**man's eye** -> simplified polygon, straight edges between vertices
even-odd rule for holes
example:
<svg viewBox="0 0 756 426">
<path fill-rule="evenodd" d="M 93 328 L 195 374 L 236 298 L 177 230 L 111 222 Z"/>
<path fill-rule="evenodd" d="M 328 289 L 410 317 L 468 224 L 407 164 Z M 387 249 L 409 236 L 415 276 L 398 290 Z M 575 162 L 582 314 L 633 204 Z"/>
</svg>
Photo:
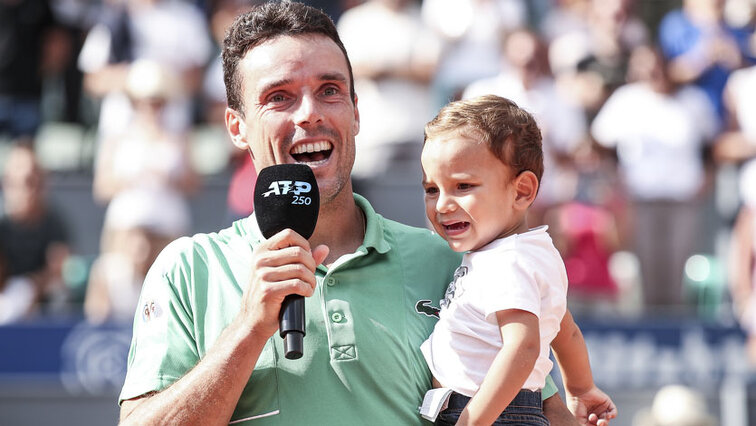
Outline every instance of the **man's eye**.
<svg viewBox="0 0 756 426">
<path fill-rule="evenodd" d="M 339 92 L 338 88 L 331 86 L 327 87 L 323 90 L 324 95 L 328 96 L 332 96 L 338 94 Z"/>
<path fill-rule="evenodd" d="M 277 93 L 272 95 L 268 98 L 270 103 L 271 102 L 275 102 L 273 103 L 283 102 L 287 100 L 287 96 L 281 93 Z"/>
</svg>

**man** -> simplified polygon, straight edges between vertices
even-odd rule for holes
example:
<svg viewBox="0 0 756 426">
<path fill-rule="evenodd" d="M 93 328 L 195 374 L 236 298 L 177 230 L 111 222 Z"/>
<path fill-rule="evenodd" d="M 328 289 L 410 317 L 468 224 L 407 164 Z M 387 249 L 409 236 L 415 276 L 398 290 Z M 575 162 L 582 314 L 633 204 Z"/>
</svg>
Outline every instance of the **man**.
<svg viewBox="0 0 756 426">
<path fill-rule="evenodd" d="M 460 260 L 441 239 L 426 230 L 407 227 L 377 216 L 366 200 L 353 194 L 349 175 L 355 158 L 354 138 L 359 130 L 359 115 L 350 64 L 333 24 L 326 15 L 301 3 L 268 3 L 237 19 L 224 41 L 223 58 L 228 104 L 224 119 L 234 145 L 249 151 L 257 170 L 275 164 L 300 162 L 311 166 L 320 188 L 321 207 L 317 226 L 309 242 L 289 229 L 263 240 L 253 215 L 218 233 L 176 240 L 160 256 L 146 278 L 135 323 L 127 379 L 120 397 L 122 422 L 145 424 L 231 424 L 254 420 L 256 424 L 422 424 L 417 408 L 430 384 L 430 375 L 418 348 L 435 324 L 434 308 Z M 282 341 L 276 334 L 281 301 L 291 292 L 306 296 L 307 333 L 301 360 L 284 359 Z M 557 397 L 557 411 L 545 410 L 571 417 Z"/>
<path fill-rule="evenodd" d="M 34 152 L 32 139 L 20 138 L 9 150 L 2 174 L 3 206 L 0 210 L 0 252 L 5 259 L 5 272 L 10 280 L 7 284 L 0 281 L 0 292 L 5 286 L 6 296 L 15 295 L 10 298 L 12 307 L 0 305 L 3 311 L 0 322 L 8 322 L 19 319 L 40 309 L 47 313 L 65 312 L 70 295 L 63 281 L 62 272 L 63 265 L 71 253 L 67 222 L 58 209 L 47 198 L 45 174 Z M 19 286 L 12 286 L 10 282 L 24 282 L 25 291 L 18 291 Z M 9 309 L 17 313 L 13 315 L 7 314 Z M 11 287 L 17 288 L 11 292 Z"/>
</svg>

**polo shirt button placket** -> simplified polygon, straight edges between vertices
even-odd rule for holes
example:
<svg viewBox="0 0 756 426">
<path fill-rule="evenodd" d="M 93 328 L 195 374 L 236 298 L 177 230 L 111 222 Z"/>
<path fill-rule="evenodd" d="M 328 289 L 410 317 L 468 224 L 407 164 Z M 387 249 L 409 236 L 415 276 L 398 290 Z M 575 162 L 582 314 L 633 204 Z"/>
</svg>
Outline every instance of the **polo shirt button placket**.
<svg viewBox="0 0 756 426">
<path fill-rule="evenodd" d="M 331 314 L 331 320 L 335 323 L 341 323 L 344 318 L 342 314 L 338 312 L 335 312 Z"/>
</svg>

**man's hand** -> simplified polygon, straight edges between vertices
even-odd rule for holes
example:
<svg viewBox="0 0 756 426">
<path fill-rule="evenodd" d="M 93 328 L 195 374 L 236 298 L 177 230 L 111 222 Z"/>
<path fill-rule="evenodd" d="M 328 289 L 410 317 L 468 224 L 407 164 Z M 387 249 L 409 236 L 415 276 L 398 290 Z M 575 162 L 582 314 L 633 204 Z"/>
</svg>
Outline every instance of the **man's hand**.
<svg viewBox="0 0 756 426">
<path fill-rule="evenodd" d="M 278 318 L 282 302 L 287 295 L 296 294 L 308 297 L 312 295 L 316 286 L 315 269 L 328 256 L 329 248 L 323 245 L 311 250 L 309 242 L 300 235 L 289 229 L 285 229 L 256 247 L 253 254 L 251 282 L 244 292 L 240 313 L 248 322 L 251 331 L 261 337 L 267 338 L 273 335 L 279 327 Z"/>
<path fill-rule="evenodd" d="M 594 385 L 590 390 L 578 395 L 571 395 L 568 390 L 566 393 L 567 405 L 569 409 L 575 416 L 581 426 L 587 425 L 608 426 L 611 420 L 617 416 L 617 409 L 611 398 Z"/>
</svg>

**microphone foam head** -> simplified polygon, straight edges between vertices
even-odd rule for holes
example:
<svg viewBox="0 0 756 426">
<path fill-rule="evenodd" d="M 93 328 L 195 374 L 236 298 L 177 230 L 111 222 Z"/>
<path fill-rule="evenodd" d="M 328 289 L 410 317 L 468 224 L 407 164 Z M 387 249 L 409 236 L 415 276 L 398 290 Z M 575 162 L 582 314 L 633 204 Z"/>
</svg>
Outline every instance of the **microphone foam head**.
<svg viewBox="0 0 756 426">
<path fill-rule="evenodd" d="M 284 229 L 289 228 L 308 239 L 314 231 L 318 216 L 320 203 L 318 185 L 313 173 L 309 166 L 302 164 L 281 164 L 267 167 L 259 171 L 256 183 L 254 197 L 254 209 L 259 227 L 265 238 L 269 238 Z"/>
</svg>

